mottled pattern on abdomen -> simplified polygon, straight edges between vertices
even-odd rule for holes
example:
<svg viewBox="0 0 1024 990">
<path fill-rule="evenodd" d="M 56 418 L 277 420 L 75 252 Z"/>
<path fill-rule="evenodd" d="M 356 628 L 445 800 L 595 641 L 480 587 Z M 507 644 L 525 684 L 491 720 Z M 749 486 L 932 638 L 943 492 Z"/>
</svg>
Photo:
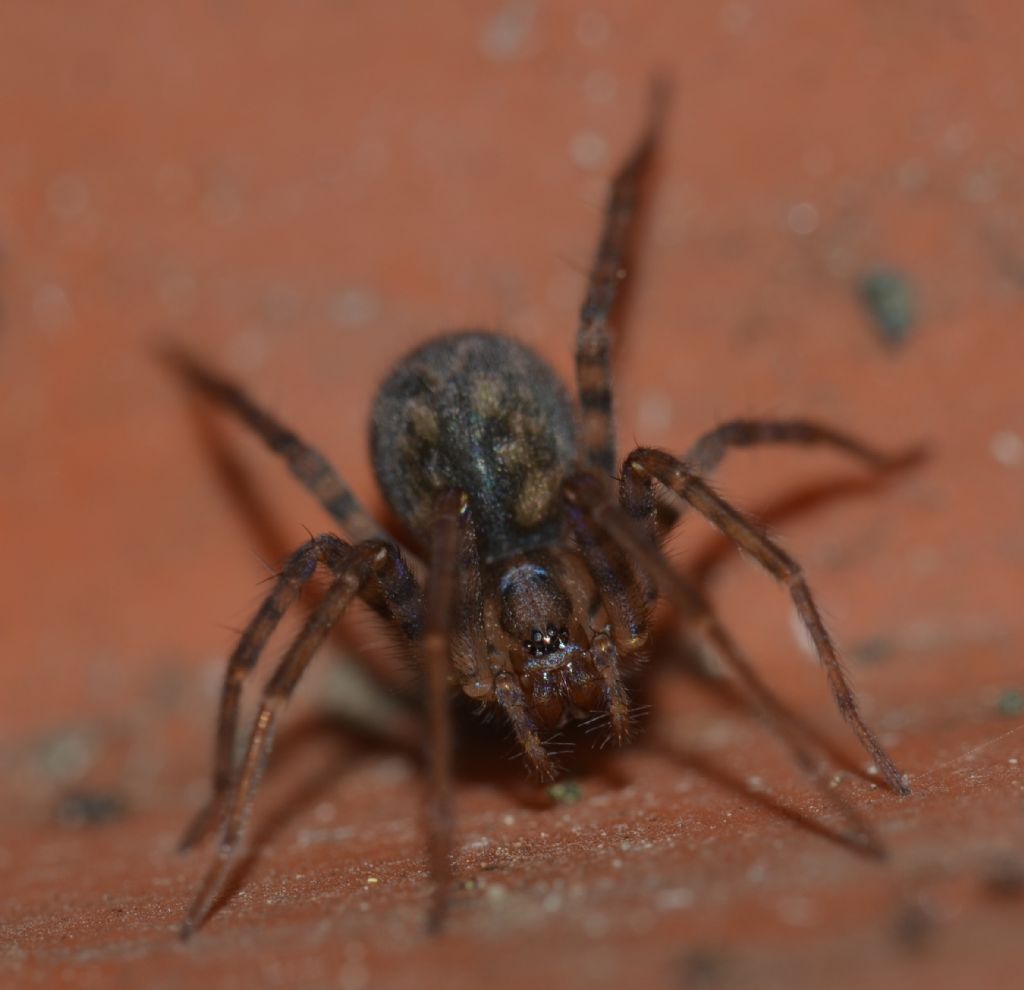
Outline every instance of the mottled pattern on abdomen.
<svg viewBox="0 0 1024 990">
<path fill-rule="evenodd" d="M 374 402 L 371 432 L 371 454 L 380 485 L 393 510 L 425 545 L 436 495 L 453 488 L 464 491 L 469 498 L 482 556 L 486 562 L 559 540 L 560 530 L 557 508 L 560 484 L 576 463 L 574 412 L 567 393 L 550 368 L 536 354 L 514 340 L 494 334 L 471 332 L 449 335 L 427 343 L 408 356 L 384 382 Z"/>
</svg>

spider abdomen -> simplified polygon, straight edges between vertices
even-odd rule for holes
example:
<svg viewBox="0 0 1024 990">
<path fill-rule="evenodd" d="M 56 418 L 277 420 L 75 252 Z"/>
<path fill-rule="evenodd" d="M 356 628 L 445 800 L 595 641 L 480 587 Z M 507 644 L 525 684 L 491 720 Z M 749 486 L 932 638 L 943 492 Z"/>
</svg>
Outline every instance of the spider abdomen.
<svg viewBox="0 0 1024 990">
<path fill-rule="evenodd" d="M 371 431 L 371 455 L 380 486 L 390 506 L 421 542 L 425 542 L 438 494 L 454 488 L 465 492 L 469 499 L 483 560 L 490 561 L 557 541 L 561 533 L 557 505 L 560 484 L 577 462 L 573 405 L 553 370 L 527 347 L 507 337 L 478 331 L 442 336 L 415 350 L 397 366 L 381 387 L 374 402 Z"/>
</svg>

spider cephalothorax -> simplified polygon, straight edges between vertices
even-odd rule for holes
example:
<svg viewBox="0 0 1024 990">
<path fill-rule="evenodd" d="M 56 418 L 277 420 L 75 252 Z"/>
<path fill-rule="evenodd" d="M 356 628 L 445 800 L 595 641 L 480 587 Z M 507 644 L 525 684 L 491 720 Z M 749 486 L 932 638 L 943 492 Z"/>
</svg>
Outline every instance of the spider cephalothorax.
<svg viewBox="0 0 1024 990">
<path fill-rule="evenodd" d="M 230 657 L 221 702 L 212 799 L 182 839 L 189 846 L 219 821 L 224 828 L 216 859 L 194 899 L 181 932 L 186 937 L 200 925 L 225 885 L 270 748 L 278 713 L 324 638 L 355 597 L 361 597 L 402 632 L 421 664 L 429 737 L 429 829 L 435 924 L 444 913 L 451 872 L 451 737 L 448 703 L 452 686 L 505 716 L 529 765 L 543 778 L 555 775 L 544 736 L 571 720 L 603 716 L 617 740 L 627 737 L 631 712 L 624 674 L 643 657 L 651 608 L 660 593 L 680 612 L 689 634 L 745 684 L 823 795 L 843 813 L 865 846 L 877 847 L 857 814 L 837 793 L 799 728 L 753 671 L 698 590 L 667 563 L 660 546 L 686 508 L 696 509 L 787 588 L 825 668 L 837 704 L 891 789 L 908 794 L 909 786 L 864 720 L 799 566 L 754 523 L 715 493 L 705 479 L 730 447 L 767 443 L 827 444 L 878 467 L 887 460 L 847 435 L 812 422 L 741 420 L 724 423 L 701 437 L 683 457 L 639 447 L 616 464 L 609 354 L 613 305 L 624 274 L 639 188 L 653 154 L 663 101 L 658 98 L 650 127 L 614 180 L 576 334 L 576 402 L 545 362 L 530 349 L 502 335 L 479 332 L 448 333 L 420 347 L 400 362 L 378 391 L 371 420 L 371 453 L 382 492 L 410 535 L 405 547 L 375 523 L 323 457 L 250 400 L 242 390 L 180 352 L 172 358 L 191 383 L 245 419 L 328 509 L 352 542 L 328 533 L 311 539 L 291 556 Z M 240 689 L 282 616 L 319 568 L 330 575 L 330 586 L 268 681 L 243 759 L 234 759 Z"/>
</svg>

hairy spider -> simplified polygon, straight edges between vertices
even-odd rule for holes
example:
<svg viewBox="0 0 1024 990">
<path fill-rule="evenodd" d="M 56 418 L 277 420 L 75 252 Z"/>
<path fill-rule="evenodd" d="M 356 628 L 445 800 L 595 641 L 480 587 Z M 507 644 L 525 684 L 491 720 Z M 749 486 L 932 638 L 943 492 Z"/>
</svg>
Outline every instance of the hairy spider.
<svg viewBox="0 0 1024 990">
<path fill-rule="evenodd" d="M 800 567 L 762 529 L 718 495 L 705 479 L 730 448 L 770 443 L 827 444 L 878 468 L 892 461 L 844 433 L 804 420 L 740 420 L 724 423 L 701 437 L 683 457 L 641 446 L 627 455 L 616 473 L 610 368 L 611 316 L 633 231 L 638 195 L 656 146 L 664 100 L 658 95 L 645 133 L 614 178 L 579 320 L 576 345 L 577 400 L 575 404 L 545 361 L 509 337 L 477 331 L 446 334 L 423 345 L 399 363 L 376 395 L 371 422 L 371 454 L 381 490 L 415 541 L 415 556 L 376 524 L 326 460 L 229 382 L 178 351 L 172 359 L 191 384 L 236 414 L 257 433 L 333 516 L 352 542 L 327 533 L 312 538 L 292 554 L 228 660 L 218 719 L 212 799 L 187 830 L 181 845 L 190 847 L 214 825 L 223 827 L 219 846 L 183 923 L 182 938 L 198 929 L 223 889 L 240 847 L 279 714 L 315 652 L 356 596 L 401 629 L 420 662 L 425 686 L 429 752 L 428 806 L 429 862 L 435 891 L 430 920 L 436 928 L 444 915 L 451 876 L 452 814 L 450 698 L 452 687 L 504 714 L 531 768 L 543 779 L 556 774 L 544 737 L 566 723 L 602 714 L 618 742 L 629 736 L 631 706 L 623 672 L 643 660 L 650 616 L 660 591 L 683 616 L 688 634 L 742 680 L 785 741 L 799 766 L 850 823 L 859 843 L 877 852 L 878 845 L 853 809 L 833 789 L 801 726 L 762 683 L 696 588 L 669 565 L 659 547 L 686 507 L 693 507 L 787 588 L 825 670 L 836 704 L 891 789 L 907 795 L 908 783 L 864 720 Z M 319 567 L 332 581 L 265 686 L 245 754 L 236 764 L 234 753 L 241 687 L 274 630 Z"/>
</svg>

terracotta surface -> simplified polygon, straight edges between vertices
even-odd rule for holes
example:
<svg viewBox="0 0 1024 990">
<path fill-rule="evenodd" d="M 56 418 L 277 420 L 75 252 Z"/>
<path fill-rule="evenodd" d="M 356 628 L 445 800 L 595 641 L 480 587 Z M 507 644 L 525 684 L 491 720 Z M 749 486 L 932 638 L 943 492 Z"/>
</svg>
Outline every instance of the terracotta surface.
<svg viewBox="0 0 1024 990">
<path fill-rule="evenodd" d="M 1024 585 L 1024 191 L 1020 4 L 1008 2 L 479 3 L 222 3 L 7 4 L 0 16 L 0 657 L 0 985 L 222 987 L 935 987 L 1017 985 L 1024 960 L 1024 737 L 1021 596 Z M 504 731 L 464 744 L 458 782 L 458 892 L 446 934 L 428 939 L 418 768 L 408 750 L 348 732 L 339 720 L 346 659 L 358 646 L 385 664 L 394 657 L 374 622 L 360 615 L 333 641 L 293 704 L 254 818 L 253 855 L 233 893 L 189 945 L 174 934 L 210 849 L 179 858 L 174 841 L 205 793 L 215 700 L 226 651 L 263 592 L 267 566 L 329 520 L 245 432 L 189 402 L 153 357 L 153 343 L 170 335 L 232 373 L 329 455 L 373 507 L 365 421 L 375 385 L 403 352 L 446 326 L 498 326 L 533 344 L 568 378 L 575 317 L 610 169 L 637 133 L 653 73 L 673 79 L 674 101 L 617 363 L 621 439 L 677 448 L 727 416 L 804 414 L 844 425 L 895 450 L 925 440 L 928 460 L 876 484 L 834 454 L 772 451 L 736 454 L 719 477 L 724 492 L 764 516 L 805 567 L 837 634 L 866 709 L 916 789 L 905 801 L 875 787 L 798 636 L 784 595 L 694 518 L 673 546 L 679 567 L 700 568 L 718 605 L 766 678 L 842 755 L 837 786 L 874 823 L 892 853 L 881 865 L 828 837 L 838 824 L 754 715 L 672 664 L 669 634 L 641 687 L 647 712 L 633 747 L 572 763 L 570 801 L 552 802 L 526 782 Z M 860 290 L 879 271 L 913 293 L 914 322 L 902 344 L 886 344 Z"/>
</svg>

